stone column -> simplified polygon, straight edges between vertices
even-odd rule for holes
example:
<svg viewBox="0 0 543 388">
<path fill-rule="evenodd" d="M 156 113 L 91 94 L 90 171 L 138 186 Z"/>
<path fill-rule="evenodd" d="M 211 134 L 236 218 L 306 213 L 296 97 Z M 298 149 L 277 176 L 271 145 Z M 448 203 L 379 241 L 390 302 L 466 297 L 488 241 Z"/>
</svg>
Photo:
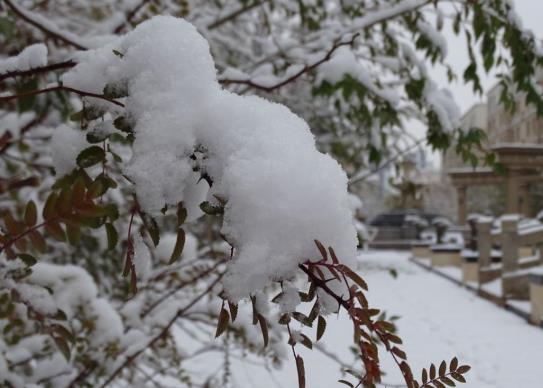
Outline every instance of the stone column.
<svg viewBox="0 0 543 388">
<path fill-rule="evenodd" d="M 465 225 L 467 217 L 467 190 L 466 186 L 457 186 L 458 213 L 457 216 L 458 220 L 458 225 Z"/>
<path fill-rule="evenodd" d="M 512 272 L 518 269 L 519 248 L 518 239 L 518 218 L 514 215 L 506 215 L 502 217 L 501 226 L 501 234 L 502 256 L 502 273 Z"/>
<path fill-rule="evenodd" d="M 482 268 L 489 266 L 491 263 L 491 251 L 492 247 L 491 234 L 491 230 L 492 220 L 489 218 L 481 218 L 477 224 L 477 243 L 479 254 L 479 267 Z"/>
<path fill-rule="evenodd" d="M 529 218 L 532 216 L 531 212 L 530 189 L 530 185 L 531 184 L 527 183 L 520 186 L 519 187 L 519 191 L 520 213 Z"/>
<path fill-rule="evenodd" d="M 501 275 L 502 293 L 502 298 L 515 297 L 519 297 L 523 294 L 527 294 L 528 290 L 528 284 L 527 280 L 512 273 L 517 270 L 519 266 L 518 222 L 518 217 L 515 215 L 506 215 L 502 217 L 501 226 L 502 260 L 502 271 Z"/>
<path fill-rule="evenodd" d="M 519 184 L 518 179 L 515 174 L 511 171 L 509 171 L 506 180 L 506 214 L 516 214 L 520 213 L 519 202 Z"/>
</svg>

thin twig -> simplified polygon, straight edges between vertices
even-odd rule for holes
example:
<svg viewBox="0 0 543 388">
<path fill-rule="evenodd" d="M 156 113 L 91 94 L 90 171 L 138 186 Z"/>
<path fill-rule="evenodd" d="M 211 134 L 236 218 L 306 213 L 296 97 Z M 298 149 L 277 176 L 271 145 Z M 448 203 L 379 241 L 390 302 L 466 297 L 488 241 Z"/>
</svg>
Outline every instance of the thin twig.
<svg viewBox="0 0 543 388">
<path fill-rule="evenodd" d="M 101 99 L 109 102 L 121 107 L 124 107 L 124 104 L 116 100 L 107 97 L 103 95 L 84 91 L 69 87 L 60 84 L 55 86 L 30 91 L 18 94 L 5 96 L 0 96 L 0 103 L 9 101 L 30 96 L 58 91 L 65 91 L 75 93 L 79 95 L 87 97 L 91 97 Z"/>
<path fill-rule="evenodd" d="M 269 0 L 260 0 L 253 3 L 243 6 L 229 14 L 223 17 L 218 19 L 207 26 L 207 30 L 212 30 L 219 27 L 224 24 L 235 19 L 242 14 L 251 10 L 257 7 L 266 2 L 269 2 Z"/>
<path fill-rule="evenodd" d="M 268 92 L 271 92 L 293 82 L 303 75 L 316 68 L 322 64 L 330 60 L 336 50 L 343 46 L 352 46 L 355 40 L 361 33 L 356 33 L 347 41 L 337 41 L 329 50 L 323 58 L 309 65 L 306 65 L 300 70 L 291 76 L 282 81 L 281 81 L 274 85 L 270 86 L 266 86 L 255 83 L 250 80 L 230 80 L 226 79 L 220 80 L 220 83 L 227 85 L 234 84 L 242 84 L 250 87 Z"/>
<path fill-rule="evenodd" d="M 104 388 L 114 381 L 117 376 L 121 373 L 123 369 L 129 365 L 141 354 L 146 350 L 151 347 L 168 332 L 170 328 L 176 321 L 179 318 L 184 314 L 205 296 L 215 287 L 223 277 L 224 273 L 220 273 L 214 281 L 210 283 L 208 287 L 187 305 L 178 311 L 158 334 L 143 348 L 127 358 L 107 379 L 99 388 Z"/>
<path fill-rule="evenodd" d="M 57 70 L 62 69 L 70 68 L 74 67 L 77 63 L 72 60 L 68 60 L 61 62 L 55 63 L 44 66 L 37 67 L 27 70 L 21 71 L 23 70 L 18 70 L 5 73 L 0 75 L 0 82 L 4 81 L 5 79 L 17 77 L 32 76 Z"/>
<path fill-rule="evenodd" d="M 76 48 L 80 50 L 87 50 L 87 48 L 57 32 L 51 30 L 30 17 L 10 0 L 4 0 L 5 4 L 19 17 L 28 23 L 32 25 L 42 31 L 46 34 L 52 37 Z"/>
</svg>

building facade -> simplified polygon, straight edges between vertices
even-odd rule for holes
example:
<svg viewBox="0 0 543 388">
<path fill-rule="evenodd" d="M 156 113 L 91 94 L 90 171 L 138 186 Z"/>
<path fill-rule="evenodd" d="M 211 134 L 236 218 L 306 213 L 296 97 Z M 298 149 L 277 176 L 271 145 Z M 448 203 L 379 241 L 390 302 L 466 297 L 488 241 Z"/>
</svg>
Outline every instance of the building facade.
<svg viewBox="0 0 543 388">
<path fill-rule="evenodd" d="M 512 113 L 500 105 L 501 86 L 497 85 L 487 93 L 487 102 L 474 105 L 462 117 L 462 126 L 467 129 L 474 127 L 483 129 L 487 135 L 483 148 L 497 155 L 498 161 L 505 166 L 505 174 L 498 174 L 489 167 L 481 164 L 475 167 L 467 164 L 451 149 L 442 155 L 442 179 L 456 188 L 457 206 L 457 221 L 460 225 L 465 223 L 468 211 L 503 213 L 517 213 L 530 217 L 535 215 L 533 197 L 534 189 L 542 184 L 543 160 L 543 121 L 537 115 L 535 108 L 526 104 L 524 96 L 519 94 L 516 99 L 516 110 Z M 477 200 L 473 206 L 468 206 L 470 202 L 469 191 Z"/>
</svg>

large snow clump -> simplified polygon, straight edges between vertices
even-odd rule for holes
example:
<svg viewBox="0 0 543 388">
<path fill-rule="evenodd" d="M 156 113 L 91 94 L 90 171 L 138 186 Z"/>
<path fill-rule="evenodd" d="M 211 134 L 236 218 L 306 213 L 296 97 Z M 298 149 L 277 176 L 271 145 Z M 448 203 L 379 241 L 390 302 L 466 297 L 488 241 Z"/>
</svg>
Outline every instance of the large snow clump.
<svg viewBox="0 0 543 388">
<path fill-rule="evenodd" d="M 222 232 L 235 247 L 235 254 L 224 280 L 224 287 L 230 299 L 239 300 L 262 288 L 271 281 L 292 278 L 299 263 L 320 258 L 312 240 L 317 239 L 334 248 L 340 260 L 349 265 L 354 262 L 357 242 L 347 191 L 347 177 L 337 162 L 316 150 L 314 138 L 306 122 L 284 106 L 256 96 L 240 96 L 222 89 L 217 80 L 215 67 L 207 41 L 186 21 L 172 17 L 158 16 L 141 24 L 133 31 L 106 47 L 81 53 L 76 67 L 63 77 L 64 84 L 90 92 L 101 93 L 107 83 L 126 83 L 130 95 L 124 99 L 125 109 L 107 105 L 113 115 L 125 115 L 135 121 L 133 154 L 124 171 L 133 180 L 138 199 L 144 210 L 157 216 L 165 204 L 175 204 L 183 200 L 194 220 L 198 212 L 198 206 L 204 199 L 218 204 L 217 198 L 226 202 Z M 206 181 L 197 181 L 204 171 L 214 182 L 208 191 Z M 96 99 L 95 104 L 110 104 Z"/>
</svg>

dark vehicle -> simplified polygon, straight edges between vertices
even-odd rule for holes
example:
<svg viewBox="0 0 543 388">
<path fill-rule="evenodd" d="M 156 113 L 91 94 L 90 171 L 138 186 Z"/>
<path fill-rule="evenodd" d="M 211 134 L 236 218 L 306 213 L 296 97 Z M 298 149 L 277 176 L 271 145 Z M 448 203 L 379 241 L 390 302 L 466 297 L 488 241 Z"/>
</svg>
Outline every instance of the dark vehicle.
<svg viewBox="0 0 543 388">
<path fill-rule="evenodd" d="M 375 248 L 402 249 L 410 249 L 413 240 L 417 240 L 418 233 L 417 229 L 413 223 L 408 221 L 408 216 L 417 216 L 427 221 L 428 225 L 432 225 L 432 220 L 445 217 L 437 214 L 427 213 L 411 209 L 405 209 L 379 214 L 370 222 L 370 226 L 377 229 L 377 233 L 369 246 Z"/>
<path fill-rule="evenodd" d="M 416 215 L 426 220 L 431 225 L 433 219 L 441 216 L 436 214 L 426 213 L 421 212 L 416 210 L 399 210 L 387 213 L 383 213 L 378 215 L 371 221 L 370 225 L 376 227 L 390 227 L 395 228 L 407 227 L 408 225 L 405 219 L 409 215 Z"/>
</svg>

